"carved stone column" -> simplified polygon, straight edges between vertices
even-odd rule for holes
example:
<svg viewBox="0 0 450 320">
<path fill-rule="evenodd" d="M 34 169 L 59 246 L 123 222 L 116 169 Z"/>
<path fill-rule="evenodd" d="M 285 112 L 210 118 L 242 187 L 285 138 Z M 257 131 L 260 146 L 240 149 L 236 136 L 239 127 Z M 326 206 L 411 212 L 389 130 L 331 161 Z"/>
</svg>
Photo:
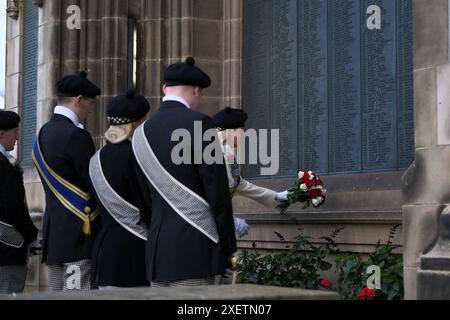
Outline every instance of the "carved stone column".
<svg viewBox="0 0 450 320">
<path fill-rule="evenodd" d="M 223 98 L 224 106 L 241 107 L 241 102 L 242 88 L 241 84 L 242 80 L 242 0 L 231 0 L 227 1 L 224 1 L 224 49 L 223 92 Z"/>
<path fill-rule="evenodd" d="M 433 248 L 427 253 L 422 256 L 421 261 L 421 267 L 418 272 L 418 299 L 425 300 L 450 300 L 450 206 L 447 206 L 442 213 L 440 219 L 439 236 Z"/>
<path fill-rule="evenodd" d="M 142 58 L 138 60 L 138 67 L 139 79 L 138 83 L 140 92 L 146 95 L 150 102 L 151 106 L 151 114 L 157 109 L 161 99 L 161 87 L 165 62 L 166 42 L 166 21 L 164 17 L 166 8 L 166 1 L 162 0 L 146 0 L 142 18 L 138 22 L 140 43 L 138 46 L 139 54 Z"/>
<path fill-rule="evenodd" d="M 17 18 L 18 20 L 19 12 L 19 1 L 17 0 L 8 0 L 7 12 L 8 16 L 9 17 L 16 20 Z"/>
<path fill-rule="evenodd" d="M 415 130 L 416 160 L 403 177 L 403 194 L 404 198 L 403 215 L 403 228 L 405 291 L 405 299 L 416 299 L 418 290 L 418 274 L 421 264 L 421 256 L 435 240 L 438 234 L 440 214 L 445 206 L 450 203 L 450 181 L 449 177 L 450 167 L 450 137 L 448 136 L 450 101 L 448 90 L 450 82 L 449 35 L 449 0 L 435 0 L 431 6 L 428 0 L 413 0 L 414 38 L 414 68 Z M 447 136 L 441 136 L 440 128 L 446 128 Z"/>
</svg>

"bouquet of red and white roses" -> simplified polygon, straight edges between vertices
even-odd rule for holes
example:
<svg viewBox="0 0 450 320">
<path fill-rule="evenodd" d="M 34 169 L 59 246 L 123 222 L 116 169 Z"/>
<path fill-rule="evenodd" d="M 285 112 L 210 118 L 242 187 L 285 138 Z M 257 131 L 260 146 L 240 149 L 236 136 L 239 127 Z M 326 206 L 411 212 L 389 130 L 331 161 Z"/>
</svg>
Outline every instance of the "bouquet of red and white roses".
<svg viewBox="0 0 450 320">
<path fill-rule="evenodd" d="M 288 209 L 291 204 L 298 202 L 303 203 L 303 209 L 313 206 L 314 208 L 318 208 L 324 204 L 326 199 L 326 189 L 324 189 L 323 183 L 321 179 L 314 172 L 310 171 L 301 171 L 297 174 L 299 179 L 289 190 L 288 201 L 286 201 L 277 206 L 281 213 L 283 213 Z"/>
</svg>

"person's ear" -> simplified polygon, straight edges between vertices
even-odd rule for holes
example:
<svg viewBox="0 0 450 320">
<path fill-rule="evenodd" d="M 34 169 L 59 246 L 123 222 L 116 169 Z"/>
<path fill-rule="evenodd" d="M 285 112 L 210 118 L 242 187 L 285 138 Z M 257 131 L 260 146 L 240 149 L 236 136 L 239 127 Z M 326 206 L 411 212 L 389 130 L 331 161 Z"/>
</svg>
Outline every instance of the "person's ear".
<svg viewBox="0 0 450 320">
<path fill-rule="evenodd" d="M 79 95 L 81 96 L 77 96 L 75 101 L 76 101 L 77 104 L 81 104 L 81 102 L 83 98 L 83 96 Z"/>
<path fill-rule="evenodd" d="M 195 97 L 196 95 L 197 97 L 201 95 L 202 89 L 201 87 L 197 86 L 196 86 L 194 90 Z"/>
</svg>

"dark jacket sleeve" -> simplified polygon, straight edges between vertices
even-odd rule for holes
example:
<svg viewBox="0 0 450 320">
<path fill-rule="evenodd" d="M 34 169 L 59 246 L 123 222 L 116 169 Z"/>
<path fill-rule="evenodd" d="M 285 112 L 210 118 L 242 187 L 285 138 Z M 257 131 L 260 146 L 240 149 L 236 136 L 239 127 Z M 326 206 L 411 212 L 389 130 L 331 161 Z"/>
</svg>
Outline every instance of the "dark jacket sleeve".
<svg viewBox="0 0 450 320">
<path fill-rule="evenodd" d="M 137 208 L 140 210 L 141 219 L 149 228 L 151 220 L 152 207 L 151 192 L 148 184 L 144 174 L 141 169 L 134 156 L 133 156 L 131 162 L 128 167 L 129 168 L 130 186 L 135 199 Z"/>
<path fill-rule="evenodd" d="M 7 202 L 7 195 L 8 197 L 6 186 L 6 175 L 4 161 L 0 161 L 0 221 L 6 221 L 6 216 L 7 212 L 6 208 Z"/>
<path fill-rule="evenodd" d="M 37 238 L 38 231 L 36 227 L 34 225 L 29 214 L 28 210 L 26 206 L 25 207 L 24 205 L 23 210 L 19 210 L 16 224 L 15 225 L 16 230 L 23 236 L 25 241 L 26 245 L 28 245 L 35 241 Z"/>
<path fill-rule="evenodd" d="M 201 178 L 204 189 L 206 192 L 206 199 L 210 206 L 217 226 L 219 236 L 220 246 L 224 253 L 228 263 L 230 257 L 237 251 L 233 217 L 233 213 L 228 184 L 228 180 L 225 166 L 223 163 L 207 165 L 203 162 L 201 165 L 197 165 L 198 172 Z M 209 117 L 205 116 L 202 120 L 204 131 L 211 129 L 216 129 L 212 121 Z M 213 142 L 203 142 L 203 151 L 207 146 Z M 223 160 L 222 152 L 219 143 L 217 151 L 220 152 L 220 156 Z"/>
<path fill-rule="evenodd" d="M 26 203 L 24 186 L 22 180 L 18 178 L 18 174 L 14 171 L 10 174 L 8 174 L 8 170 L 14 170 L 16 169 L 6 168 L 3 162 L 0 165 L 1 174 L 0 172 L 0 221 L 10 224 L 23 236 L 26 246 L 36 240 L 38 232 L 31 219 L 29 213 Z"/>
<path fill-rule="evenodd" d="M 77 174 L 84 183 L 84 190 L 89 190 L 89 166 L 90 160 L 95 153 L 95 146 L 92 139 L 90 135 L 87 131 L 81 129 L 76 131 L 70 136 L 69 148 L 68 152 L 70 157 L 73 161 L 74 166 Z"/>
</svg>

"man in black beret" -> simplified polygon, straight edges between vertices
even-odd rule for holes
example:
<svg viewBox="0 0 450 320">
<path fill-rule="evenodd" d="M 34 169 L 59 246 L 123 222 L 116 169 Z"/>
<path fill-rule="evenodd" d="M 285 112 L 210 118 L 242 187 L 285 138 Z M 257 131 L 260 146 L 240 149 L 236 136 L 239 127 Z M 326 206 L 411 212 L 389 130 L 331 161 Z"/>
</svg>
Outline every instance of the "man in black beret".
<svg viewBox="0 0 450 320">
<path fill-rule="evenodd" d="M 238 130 L 244 128 L 248 117 L 247 113 L 241 109 L 226 107 L 211 118 L 219 131 L 219 136 L 227 165 L 227 170 L 229 189 L 232 198 L 236 193 L 270 207 L 276 207 L 279 203 L 287 200 L 288 195 L 288 191 L 278 192 L 255 185 L 241 177 L 240 172 L 240 167 L 237 161 L 236 151 L 240 140 L 238 136 L 243 134 L 243 130 Z M 250 228 L 246 221 L 239 218 L 234 218 L 236 232 L 240 238 L 248 234 Z"/>
<path fill-rule="evenodd" d="M 49 266 L 49 284 L 51 289 L 55 291 L 80 290 L 90 290 L 90 261 L 93 243 L 100 226 L 99 223 L 97 205 L 88 192 L 89 161 L 95 152 L 95 147 L 90 133 L 84 129 L 83 123 L 94 109 L 95 98 L 101 94 L 100 89 L 88 79 L 86 71 L 78 74 L 66 76 L 62 80 L 58 81 L 56 87 L 58 104 L 51 119 L 40 131 L 33 152 L 33 159 L 43 182 L 46 198 L 43 232 L 43 262 Z"/>
<path fill-rule="evenodd" d="M 149 183 L 152 196 L 152 219 L 147 242 L 147 276 L 152 286 L 189 286 L 214 284 L 214 277 L 225 272 L 226 267 L 231 266 L 231 258 L 236 250 L 236 243 L 231 202 L 228 190 L 226 170 L 224 163 L 206 164 L 204 160 L 199 163 L 188 162 L 178 163 L 173 152 L 179 143 L 172 138 L 179 133 L 188 134 L 193 138 L 195 129 L 201 127 L 203 133 L 207 130 L 214 130 L 215 126 L 210 117 L 197 111 L 202 90 L 210 86 L 211 81 L 208 75 L 196 66 L 194 58 L 187 58 L 185 62 L 177 63 L 168 67 L 164 75 L 165 83 L 163 89 L 165 96 L 159 110 L 142 126 L 137 129 L 133 138 L 133 149 L 137 160 Z M 193 141 L 188 148 L 186 156 L 203 153 L 209 142 Z M 199 145 L 198 151 L 194 145 Z"/>
<path fill-rule="evenodd" d="M 141 287 L 148 286 L 145 264 L 145 248 L 151 209 L 151 196 L 143 174 L 135 163 L 131 141 L 135 129 L 143 123 L 150 109 L 150 105 L 144 96 L 136 95 L 133 90 L 116 97 L 108 104 L 106 112 L 110 126 L 105 135 L 107 145 L 97 152 L 91 160 L 90 167 L 90 179 L 92 186 L 93 194 L 100 206 L 101 210 L 102 229 L 96 239 L 92 255 L 92 283 L 100 289 L 115 287 Z"/>
<path fill-rule="evenodd" d="M 16 113 L 8 111 L 0 111 L 0 294 L 22 293 L 24 288 L 28 269 L 27 268 L 28 245 L 35 241 L 37 237 L 37 231 L 30 217 L 25 198 L 25 191 L 23 181 L 22 171 L 15 159 L 9 152 L 13 150 L 19 134 L 19 128 L 20 118 Z"/>
</svg>

